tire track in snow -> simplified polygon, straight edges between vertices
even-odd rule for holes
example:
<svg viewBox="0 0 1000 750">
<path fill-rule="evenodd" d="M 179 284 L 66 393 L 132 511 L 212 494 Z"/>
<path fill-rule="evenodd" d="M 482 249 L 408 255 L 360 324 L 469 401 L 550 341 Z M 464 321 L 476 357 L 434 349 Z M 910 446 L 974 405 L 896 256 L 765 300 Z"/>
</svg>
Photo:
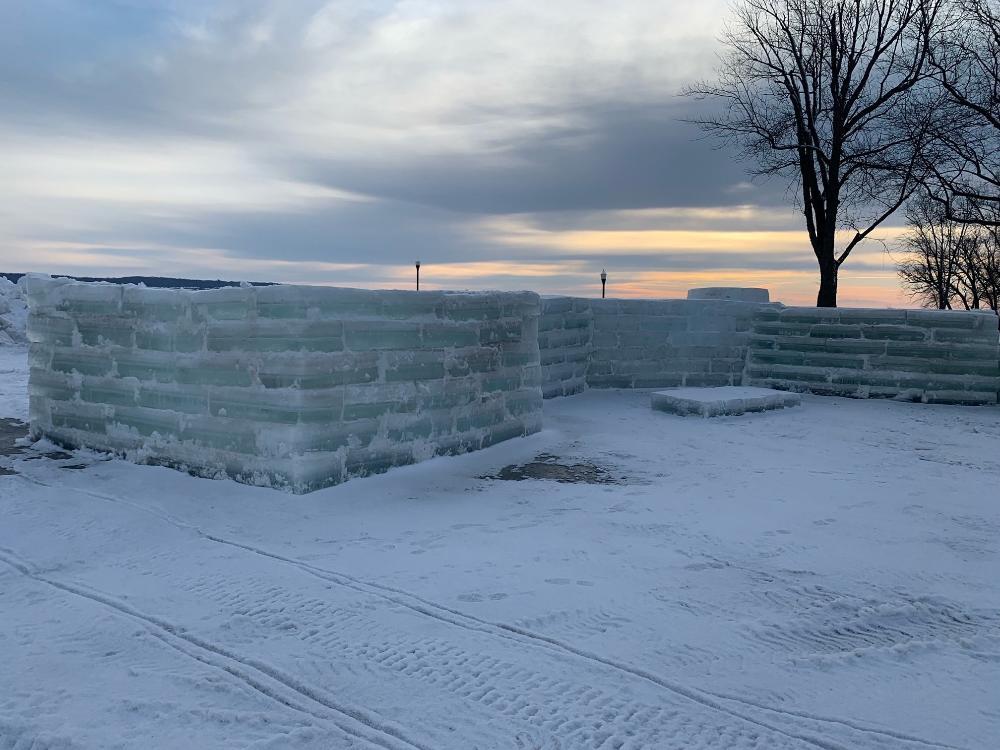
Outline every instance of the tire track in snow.
<svg viewBox="0 0 1000 750">
<path fill-rule="evenodd" d="M 601 634 L 624 627 L 630 623 L 629 619 L 600 607 L 589 609 L 562 610 L 514 621 L 515 626 L 531 631 L 558 628 L 565 635 L 585 637 L 596 634 Z"/>
<path fill-rule="evenodd" d="M 144 613 L 114 597 L 84 585 L 58 580 L 39 572 L 39 567 L 8 549 L 0 546 L 0 561 L 28 578 L 70 594 L 104 606 L 141 623 L 148 633 L 176 651 L 204 664 L 223 671 L 243 682 L 256 692 L 286 707 L 332 724 L 344 734 L 390 750 L 434 750 L 407 737 L 401 730 L 363 710 L 342 705 L 325 696 L 322 691 L 307 685 L 261 661 L 240 656 L 220 646 L 186 632 L 172 623 Z"/>
<path fill-rule="evenodd" d="M 780 708 L 740 696 L 710 691 L 705 692 L 722 701 L 727 701 L 740 704 L 749 709 L 788 717 L 794 719 L 841 724 L 846 727 L 862 733 L 877 733 L 897 741 L 921 745 L 926 747 L 941 748 L 947 750 L 964 750 L 961 747 L 922 739 L 906 734 L 887 729 L 875 729 L 844 719 L 836 719 L 804 711 Z"/>
<path fill-rule="evenodd" d="M 718 561 L 718 567 L 746 572 L 751 578 L 762 577 L 767 587 L 761 590 L 759 584 L 746 594 L 752 602 L 763 602 L 771 608 L 788 613 L 785 618 L 775 620 L 771 614 L 767 620 L 744 625 L 744 634 L 754 652 L 783 652 L 797 659 L 816 660 L 826 664 L 841 657 L 855 658 L 864 655 L 897 654 L 912 647 L 922 649 L 951 646 L 974 658 L 982 658 L 968 645 L 967 640 L 978 638 L 1000 639 L 1000 610 L 980 608 L 965 609 L 937 596 L 913 595 L 901 590 L 864 596 L 839 592 L 817 585 L 795 585 L 784 587 L 778 576 L 726 561 Z M 735 616 L 743 614 L 730 606 L 726 611 Z M 772 583 L 781 586 L 780 591 L 771 587 Z"/>
<path fill-rule="evenodd" d="M 618 675 L 597 674 L 593 666 L 574 660 L 571 664 L 548 653 L 527 661 L 522 647 L 483 642 L 483 637 L 439 628 L 423 635 L 414 632 L 415 622 L 397 619 L 414 613 L 394 605 L 395 617 L 386 619 L 384 603 L 373 609 L 370 596 L 356 599 L 369 604 L 343 607 L 339 601 L 327 602 L 285 587 L 264 587 L 253 581 L 243 589 L 239 575 L 200 585 L 198 589 L 214 610 L 234 612 L 264 626 L 255 633 L 270 642 L 276 628 L 282 638 L 296 638 L 306 643 L 320 643 L 324 652 L 337 654 L 336 664 L 316 663 L 315 682 L 322 684 L 329 674 L 341 673 L 346 665 L 363 665 L 368 683 L 395 685 L 396 701 L 409 695 L 433 695 L 439 705 L 454 705 L 461 713 L 463 747 L 506 747 L 518 727 L 523 726 L 526 748 L 618 748 L 632 750 L 666 747 L 703 747 L 754 748 L 754 738 L 763 736 L 774 750 L 802 746 L 743 722 L 720 722 L 712 712 L 697 710 L 650 689 L 627 690 Z M 473 742 L 467 731 L 485 725 L 494 733 L 482 742 Z"/>
<path fill-rule="evenodd" d="M 959 750 L 963 748 L 896 731 L 872 727 L 838 717 L 829 717 L 777 708 L 676 683 L 652 672 L 576 646 L 565 641 L 512 624 L 489 621 L 433 601 L 403 589 L 354 577 L 242 542 L 218 536 L 163 512 L 120 497 L 75 487 L 57 486 L 19 473 L 19 478 L 40 486 L 73 491 L 112 503 L 130 507 L 211 542 L 235 548 L 289 565 L 320 579 L 360 593 L 377 597 L 420 614 L 457 627 L 514 641 L 522 645 L 580 658 L 655 685 L 701 706 L 823 750 L 855 750 L 858 745 L 844 745 L 817 735 L 776 725 L 733 707 L 732 703 L 744 706 L 752 712 L 764 712 L 821 725 L 833 725 L 859 734 L 880 746 L 883 741 L 902 742 L 923 747 Z"/>
<path fill-rule="evenodd" d="M 445 640 L 431 638 L 416 640 L 398 638 L 360 646 L 359 655 L 401 676 L 419 679 L 422 683 L 489 708 L 509 721 L 516 721 L 537 728 L 540 734 L 530 747 L 617 748 L 689 747 L 694 748 L 717 746 L 744 748 L 754 746 L 761 733 L 745 722 L 732 722 L 720 727 L 705 719 L 705 712 L 693 712 L 675 702 L 665 703 L 647 693 L 645 698 L 625 694 L 613 684 L 587 683 L 537 670 L 528 665 L 466 648 Z M 768 746 L 775 747 L 776 737 L 767 737 Z"/>
<path fill-rule="evenodd" d="M 824 607 L 785 623 L 771 623 L 754 628 L 754 634 L 760 641 L 783 651 L 832 655 L 865 651 L 889 651 L 912 644 L 945 643 L 959 643 L 964 639 L 976 637 L 1000 637 L 1000 614 L 992 611 L 969 613 L 956 610 L 943 602 L 925 597 L 899 597 L 888 601 L 865 601 L 844 605 Z"/>
</svg>

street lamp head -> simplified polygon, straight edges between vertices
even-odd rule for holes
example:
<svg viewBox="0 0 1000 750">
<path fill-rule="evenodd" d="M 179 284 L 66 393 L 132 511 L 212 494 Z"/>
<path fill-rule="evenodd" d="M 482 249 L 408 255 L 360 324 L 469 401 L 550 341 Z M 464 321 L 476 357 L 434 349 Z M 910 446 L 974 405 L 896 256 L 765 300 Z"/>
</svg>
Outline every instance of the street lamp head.
<svg viewBox="0 0 1000 750">
<path fill-rule="evenodd" d="M 415 262 L 415 266 L 418 270 L 419 269 L 421 265 L 421 261 L 420 260 L 416 260 Z"/>
<path fill-rule="evenodd" d="M 607 277 L 607 273 L 606 270 L 602 269 L 602 271 L 600 275 L 602 282 L 606 282 Z"/>
</svg>

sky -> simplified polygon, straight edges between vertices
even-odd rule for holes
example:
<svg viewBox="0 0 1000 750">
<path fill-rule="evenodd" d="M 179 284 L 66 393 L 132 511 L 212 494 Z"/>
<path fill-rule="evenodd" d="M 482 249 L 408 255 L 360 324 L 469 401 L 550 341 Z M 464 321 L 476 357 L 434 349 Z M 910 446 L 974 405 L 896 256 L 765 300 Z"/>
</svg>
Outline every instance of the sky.
<svg viewBox="0 0 1000 750">
<path fill-rule="evenodd" d="M 686 84 L 712 76 L 729 3 L 718 0 L 95 0 L 0 0 L 0 270 L 91 275 L 159 275 L 409 289 L 420 259 L 422 287 L 459 289 L 531 289 L 547 294 L 599 295 L 601 268 L 607 268 L 609 296 L 677 297 L 697 286 L 762 286 L 788 304 L 814 304 L 818 274 L 799 211 L 784 181 L 754 182 L 745 165 L 689 123 L 707 104 L 679 95 Z M 893 220 L 851 256 L 841 271 L 840 304 L 874 306 L 907 304 L 895 273 L 894 245 L 902 218 Z"/>
</svg>

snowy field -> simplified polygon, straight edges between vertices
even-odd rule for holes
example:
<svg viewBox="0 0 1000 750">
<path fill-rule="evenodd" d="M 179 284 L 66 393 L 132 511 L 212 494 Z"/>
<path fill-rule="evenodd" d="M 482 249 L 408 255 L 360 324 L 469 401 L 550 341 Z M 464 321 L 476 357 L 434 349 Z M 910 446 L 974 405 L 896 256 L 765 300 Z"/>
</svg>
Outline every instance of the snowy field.
<svg viewBox="0 0 1000 750">
<path fill-rule="evenodd" d="M 0 748 L 420 748 L 431 750 L 486 748 L 825 748 L 997 748 L 1000 735 L 1000 410 L 807 397 L 800 408 L 708 420 L 651 412 L 648 392 L 594 392 L 546 403 L 544 432 L 468 456 L 436 460 L 299 497 L 39 445 L 0 459 L 10 473 L 0 477 Z M 24 348 L 0 348 L 0 416 L 26 418 Z M 539 464 L 592 464 L 576 472 L 598 483 L 487 479 L 540 457 Z"/>
</svg>

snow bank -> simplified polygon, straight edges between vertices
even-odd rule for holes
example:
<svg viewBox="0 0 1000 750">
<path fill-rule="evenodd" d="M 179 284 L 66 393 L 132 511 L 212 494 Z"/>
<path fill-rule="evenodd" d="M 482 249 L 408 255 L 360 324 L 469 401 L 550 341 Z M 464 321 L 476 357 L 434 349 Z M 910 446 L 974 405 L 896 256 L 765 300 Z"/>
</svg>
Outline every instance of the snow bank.
<svg viewBox="0 0 1000 750">
<path fill-rule="evenodd" d="M 14 283 L 5 277 L 0 276 L 0 345 L 22 344 L 26 342 L 27 301 L 22 286 Z"/>
<path fill-rule="evenodd" d="M 474 293 L 379 291 L 292 286 L 238 287 L 193 291 L 79 282 L 37 276 L 26 279 L 29 307 L 31 432 L 64 444 L 113 450 L 139 461 L 185 467 L 200 474 L 230 476 L 246 482 L 302 492 L 441 454 L 460 453 L 537 431 L 541 425 L 538 334 L 539 297 L 533 293 Z"/>
</svg>

